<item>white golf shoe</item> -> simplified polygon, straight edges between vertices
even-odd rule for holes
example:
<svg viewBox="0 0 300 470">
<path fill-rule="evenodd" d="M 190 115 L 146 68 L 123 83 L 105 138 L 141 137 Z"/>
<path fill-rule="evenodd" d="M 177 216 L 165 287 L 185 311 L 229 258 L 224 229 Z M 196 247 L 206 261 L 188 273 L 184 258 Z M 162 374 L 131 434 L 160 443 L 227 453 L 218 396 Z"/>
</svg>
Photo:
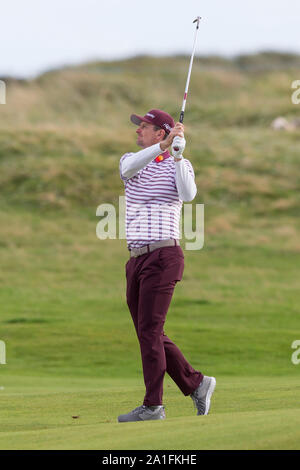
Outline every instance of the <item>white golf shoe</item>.
<svg viewBox="0 0 300 470">
<path fill-rule="evenodd" d="M 165 411 L 163 405 L 157 406 L 147 406 L 143 405 L 136 408 L 130 412 L 119 416 L 118 419 L 119 422 L 130 422 L 137 421 L 156 420 L 165 419 Z"/>
<path fill-rule="evenodd" d="M 197 415 L 207 415 L 209 411 L 210 407 L 210 401 L 216 385 L 216 381 L 214 377 L 204 376 L 202 381 L 196 390 L 190 395 L 192 399 L 197 410 Z"/>
</svg>

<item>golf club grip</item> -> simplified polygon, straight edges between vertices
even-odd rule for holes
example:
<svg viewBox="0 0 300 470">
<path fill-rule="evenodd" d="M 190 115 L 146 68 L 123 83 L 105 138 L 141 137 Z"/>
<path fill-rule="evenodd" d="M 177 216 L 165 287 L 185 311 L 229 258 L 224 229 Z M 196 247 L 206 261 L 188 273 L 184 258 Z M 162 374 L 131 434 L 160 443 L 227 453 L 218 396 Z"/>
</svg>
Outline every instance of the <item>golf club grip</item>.
<svg viewBox="0 0 300 470">
<path fill-rule="evenodd" d="M 179 119 L 180 124 L 181 123 L 183 123 L 184 115 L 184 111 L 181 111 Z M 177 147 L 173 147 L 174 151 L 178 151 L 180 149 Z"/>
</svg>

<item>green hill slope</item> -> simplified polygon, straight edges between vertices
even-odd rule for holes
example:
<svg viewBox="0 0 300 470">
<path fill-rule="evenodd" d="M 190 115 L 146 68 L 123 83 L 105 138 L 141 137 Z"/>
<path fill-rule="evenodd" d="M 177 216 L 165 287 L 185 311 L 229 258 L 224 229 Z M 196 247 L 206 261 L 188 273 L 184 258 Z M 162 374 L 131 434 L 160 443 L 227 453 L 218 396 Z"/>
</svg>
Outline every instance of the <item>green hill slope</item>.
<svg viewBox="0 0 300 470">
<path fill-rule="evenodd" d="M 128 120 L 131 112 L 143 113 L 152 107 L 164 108 L 177 118 L 186 76 L 187 58 L 144 58 L 113 63 L 96 63 L 49 72 L 31 81 L 7 80 L 7 105 L 1 107 L 0 150 L 0 180 L 2 204 L 13 204 L 14 207 L 68 209 L 72 207 L 94 207 L 102 202 L 115 202 L 123 189 L 117 170 L 120 156 L 127 150 L 136 151 L 135 128 Z M 245 206 L 256 216 L 296 215 L 298 209 L 299 179 L 297 175 L 299 148 L 298 131 L 277 133 L 269 128 L 272 120 L 279 115 L 291 118 L 299 114 L 299 108 L 291 103 L 291 83 L 300 73 L 299 59 L 295 56 L 263 55 L 242 57 L 232 61 L 210 58 L 195 61 L 185 122 L 187 142 L 186 155 L 194 164 L 198 189 L 197 201 L 224 207 L 232 213 L 236 205 Z"/>
</svg>

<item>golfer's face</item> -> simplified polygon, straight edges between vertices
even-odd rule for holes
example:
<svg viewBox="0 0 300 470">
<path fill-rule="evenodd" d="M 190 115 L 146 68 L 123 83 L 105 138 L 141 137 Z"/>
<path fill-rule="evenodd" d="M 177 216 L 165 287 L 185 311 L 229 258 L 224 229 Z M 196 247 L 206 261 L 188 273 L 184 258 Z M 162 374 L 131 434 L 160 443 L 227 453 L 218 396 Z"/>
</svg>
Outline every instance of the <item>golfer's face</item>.
<svg viewBox="0 0 300 470">
<path fill-rule="evenodd" d="M 157 143 L 157 131 L 155 131 L 153 124 L 150 124 L 145 122 L 141 122 L 137 130 L 136 131 L 138 135 L 137 140 L 137 145 L 141 146 L 142 148 L 146 148 Z"/>
</svg>

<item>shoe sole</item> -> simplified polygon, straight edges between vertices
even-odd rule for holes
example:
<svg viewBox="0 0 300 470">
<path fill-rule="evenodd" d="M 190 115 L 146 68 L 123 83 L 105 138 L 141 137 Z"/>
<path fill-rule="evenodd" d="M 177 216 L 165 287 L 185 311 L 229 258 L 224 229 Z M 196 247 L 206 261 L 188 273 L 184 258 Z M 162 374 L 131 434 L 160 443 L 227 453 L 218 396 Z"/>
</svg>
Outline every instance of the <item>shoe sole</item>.
<svg viewBox="0 0 300 470">
<path fill-rule="evenodd" d="M 144 421 L 157 420 L 161 420 L 165 419 L 165 416 L 161 416 L 159 417 L 151 418 L 143 419 L 141 416 L 141 420 Z"/>
<path fill-rule="evenodd" d="M 153 417 L 149 417 L 145 419 L 143 418 L 142 414 L 139 414 L 131 419 L 127 419 L 121 415 L 119 416 L 118 417 L 118 422 L 131 422 L 153 420 L 161 420 L 166 418 L 165 412 L 164 414 L 156 415 Z"/>
<path fill-rule="evenodd" d="M 209 411 L 210 407 L 210 403 L 211 397 L 215 389 L 216 383 L 216 379 L 213 377 L 211 377 L 211 382 L 208 389 L 205 402 L 205 411 L 204 415 L 207 415 Z"/>
<path fill-rule="evenodd" d="M 127 419 L 129 420 L 123 419 L 123 420 L 118 417 L 118 422 L 135 422 L 155 420 L 161 420 L 165 419 L 165 416 L 144 419 L 143 419 L 139 414 L 138 419 Z"/>
</svg>

